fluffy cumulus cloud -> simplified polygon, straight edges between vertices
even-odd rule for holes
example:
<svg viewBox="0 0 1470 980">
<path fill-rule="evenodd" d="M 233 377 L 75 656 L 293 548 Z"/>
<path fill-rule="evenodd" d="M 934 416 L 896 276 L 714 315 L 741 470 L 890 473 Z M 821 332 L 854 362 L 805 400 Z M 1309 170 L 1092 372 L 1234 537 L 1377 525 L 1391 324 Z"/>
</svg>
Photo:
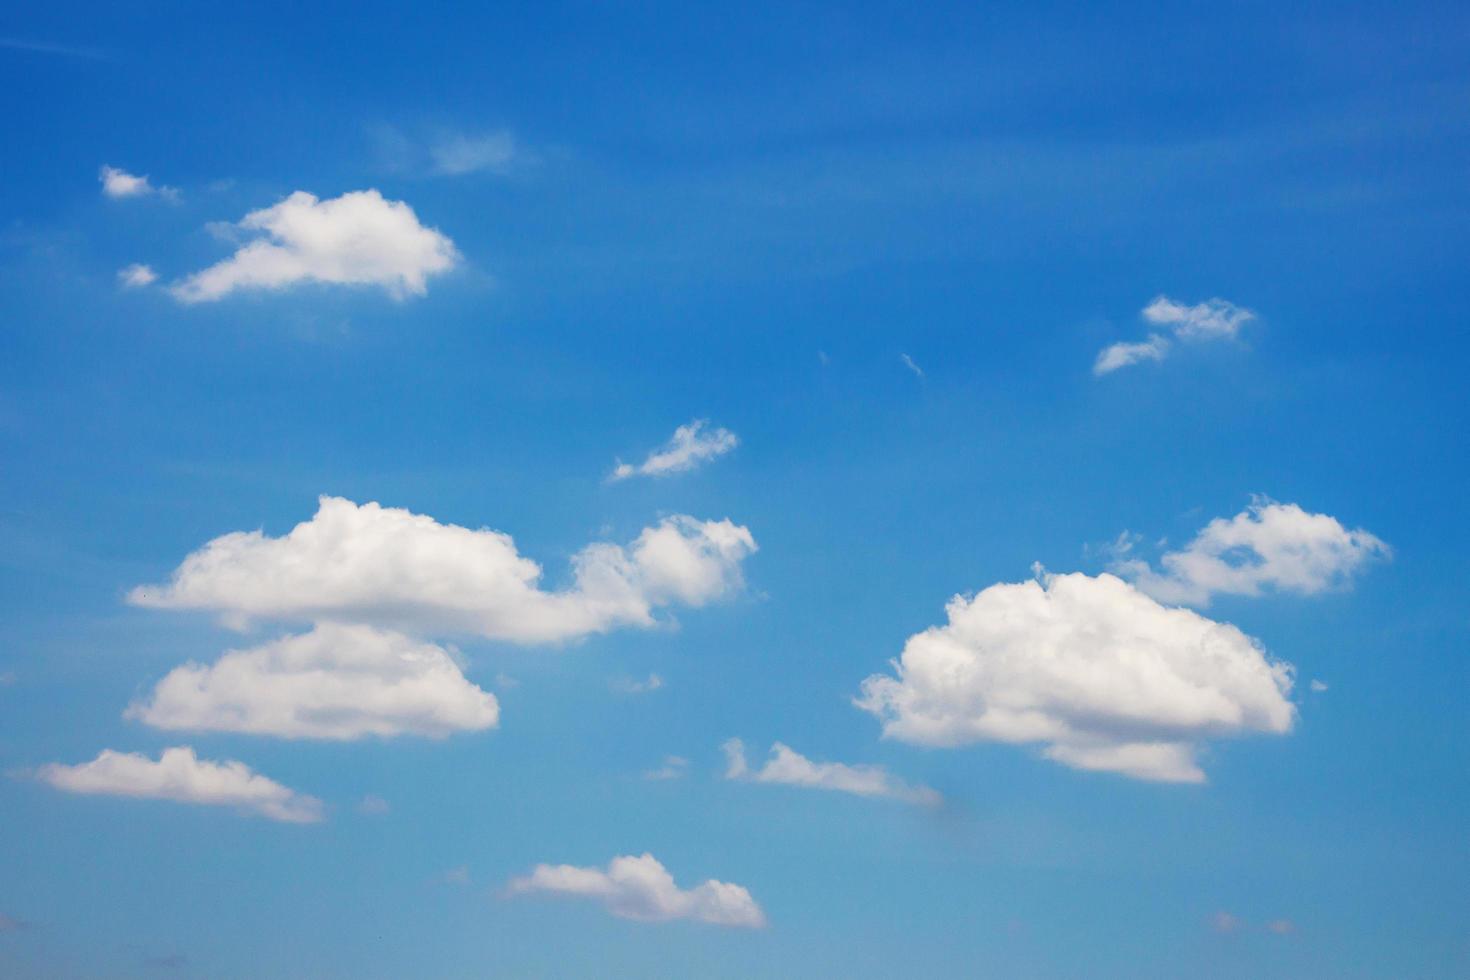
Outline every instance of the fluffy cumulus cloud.
<svg viewBox="0 0 1470 980">
<path fill-rule="evenodd" d="M 200 805 L 227 806 L 282 822 L 309 823 L 324 819 L 321 800 L 294 791 L 253 771 L 238 761 L 213 762 L 197 758 L 189 746 L 165 749 L 157 761 L 140 754 L 104 750 L 92 761 L 72 766 L 52 763 L 37 770 L 36 777 L 58 789 L 73 793 L 167 800 Z"/>
<path fill-rule="evenodd" d="M 165 186 L 154 186 L 147 175 L 139 176 L 111 166 L 103 165 L 98 173 L 104 196 L 115 199 L 156 195 L 172 200 L 178 197 L 177 189 Z"/>
<path fill-rule="evenodd" d="M 140 288 L 148 286 L 157 280 L 157 274 L 151 267 L 145 264 L 135 263 L 120 269 L 117 274 L 119 284 L 126 288 Z"/>
<path fill-rule="evenodd" d="M 1181 303 L 1161 294 L 1140 311 L 1142 318 L 1151 325 L 1165 329 L 1177 339 L 1190 342 L 1236 338 L 1242 325 L 1256 318 L 1255 312 L 1216 297 L 1194 305 Z M 1100 376 L 1145 361 L 1163 361 L 1172 348 L 1169 336 L 1154 332 L 1143 342 L 1121 342 L 1113 344 L 1101 350 L 1094 361 L 1093 373 Z"/>
<path fill-rule="evenodd" d="M 716 880 L 708 880 L 690 889 L 680 889 L 666 868 L 649 853 L 638 856 L 620 856 L 613 859 L 606 869 L 565 865 L 538 865 L 529 875 L 510 881 L 508 891 L 512 894 L 542 893 L 587 898 L 601 902 L 613 915 L 637 921 L 654 922 L 689 919 L 722 926 L 758 928 L 766 924 L 766 916 L 745 887 Z"/>
<path fill-rule="evenodd" d="M 652 626 L 654 609 L 676 603 L 697 607 L 737 591 L 742 585 L 741 562 L 757 548 L 750 531 L 729 521 L 701 521 L 679 514 L 645 530 L 629 544 L 595 543 L 572 558 L 573 585 L 559 592 L 540 588 L 541 567 L 519 554 L 510 535 L 449 525 L 405 510 L 323 496 L 315 516 L 277 539 L 256 531 L 227 533 L 185 558 L 168 584 L 136 588 L 129 601 L 154 608 L 215 610 L 236 625 L 253 619 L 358 623 L 427 634 L 468 634 L 525 644 L 566 641 L 624 626 Z"/>
<path fill-rule="evenodd" d="M 930 746 L 955 746 L 983 741 L 1042 745 L 1046 757 L 1076 768 L 1108 771 L 1148 780 L 1201 783 L 1205 777 L 1196 759 L 1200 743 L 1208 738 L 1256 733 L 1284 734 L 1294 726 L 1293 667 L 1268 657 L 1257 642 L 1231 625 L 1212 621 L 1188 609 L 1168 608 L 1118 577 L 1075 574 L 1046 575 L 1025 583 L 993 585 L 971 598 L 956 596 L 947 606 L 948 622 L 911 636 L 894 666 L 896 675 L 869 676 L 856 703 L 882 720 L 885 736 Z"/>
<path fill-rule="evenodd" d="M 919 805 L 934 806 L 942 802 L 941 795 L 927 786 L 912 786 L 894 776 L 882 767 L 873 765 L 849 765 L 832 762 L 814 762 L 779 742 L 773 744 L 769 759 L 761 769 L 752 769 L 748 766 L 743 743 L 738 739 L 729 739 L 722 746 L 727 758 L 726 778 L 788 785 L 841 792 L 862 796 L 886 798 Z"/>
<path fill-rule="evenodd" d="M 1114 570 L 1160 601 L 1205 606 L 1215 594 L 1256 596 L 1267 590 L 1311 595 L 1344 585 L 1373 561 L 1391 556 L 1391 549 L 1381 540 L 1362 528 L 1350 530 L 1330 515 L 1306 512 L 1297 504 L 1280 504 L 1261 498 L 1232 518 L 1215 518 L 1182 550 L 1167 552 L 1160 559 L 1161 571 L 1138 559 L 1116 562 Z"/>
<path fill-rule="evenodd" d="M 615 481 L 637 476 L 661 477 L 691 470 L 736 448 L 738 440 L 735 434 L 723 428 L 708 428 L 707 420 L 700 419 L 678 427 L 669 441 L 662 447 L 650 453 L 643 463 L 636 466 L 618 461 L 610 478 Z"/>
<path fill-rule="evenodd" d="M 230 257 L 169 287 L 174 297 L 185 303 L 215 301 L 241 289 L 276 290 L 307 283 L 377 286 L 396 298 L 425 294 L 429 277 L 449 271 L 459 259 L 454 243 L 438 230 L 424 226 L 406 202 L 386 200 L 376 189 L 348 193 L 325 201 L 301 190 L 272 206 L 249 213 L 235 228 L 250 240 Z"/>
<path fill-rule="evenodd" d="M 292 636 L 249 649 L 228 652 L 212 665 L 190 663 L 176 668 L 159 682 L 150 696 L 130 706 L 126 715 L 159 729 L 234 732 L 292 738 L 347 740 L 368 736 L 419 735 L 433 737 L 494 727 L 498 721 L 497 699 L 468 681 L 447 651 L 435 645 L 367 626 L 324 623 L 304 635 Z"/>
</svg>

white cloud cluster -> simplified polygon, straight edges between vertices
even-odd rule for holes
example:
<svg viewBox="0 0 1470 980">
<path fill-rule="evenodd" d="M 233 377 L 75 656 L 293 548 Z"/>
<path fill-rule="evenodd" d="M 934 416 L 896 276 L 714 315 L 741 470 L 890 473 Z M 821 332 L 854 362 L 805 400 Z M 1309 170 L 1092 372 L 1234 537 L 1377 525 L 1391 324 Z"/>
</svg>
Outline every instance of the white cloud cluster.
<svg viewBox="0 0 1470 980">
<path fill-rule="evenodd" d="M 324 623 L 304 635 L 286 637 L 254 648 L 228 652 L 211 666 L 191 663 L 176 668 L 158 683 L 148 700 L 131 704 L 125 716 L 165 730 L 224 731 L 292 738 L 347 740 L 368 736 L 388 737 L 407 734 L 441 738 L 454 732 L 490 729 L 498 723 L 497 699 L 468 681 L 448 652 L 438 646 L 367 626 Z"/>
<path fill-rule="evenodd" d="M 173 187 L 151 185 L 148 175 L 137 176 L 115 167 L 103 165 L 98 173 L 104 196 L 115 199 L 156 195 L 172 200 L 178 199 L 178 191 Z"/>
<path fill-rule="evenodd" d="M 1256 596 L 1266 589 L 1312 595 L 1343 584 L 1374 560 L 1391 556 L 1389 545 L 1362 528 L 1350 530 L 1330 515 L 1306 512 L 1298 504 L 1281 504 L 1259 497 L 1245 510 L 1230 518 L 1214 518 L 1183 550 L 1168 552 L 1161 557 L 1162 572 L 1137 559 L 1115 563 L 1114 570 L 1160 601 L 1206 606 L 1214 594 Z"/>
<path fill-rule="evenodd" d="M 253 239 L 239 248 L 234 255 L 169 287 L 172 294 L 183 303 L 215 301 L 239 289 L 280 289 L 304 283 L 380 286 L 395 298 L 425 294 L 429 277 L 446 272 L 459 260 L 454 243 L 438 230 L 423 226 L 407 203 L 385 199 L 377 190 L 370 189 L 323 200 L 299 190 L 275 205 L 249 213 L 235 227 Z"/>
<path fill-rule="evenodd" d="M 146 264 L 134 263 L 119 270 L 117 276 L 119 284 L 126 288 L 141 288 L 150 285 L 157 280 L 158 276 L 152 268 Z"/>
<path fill-rule="evenodd" d="M 128 596 L 132 603 L 153 608 L 215 610 L 231 621 L 269 620 L 353 622 L 428 634 L 468 634 L 525 644 L 565 641 L 627 625 L 652 626 L 654 609 L 676 602 L 698 607 L 741 588 L 741 561 L 757 549 L 749 530 L 728 521 L 700 521 L 679 514 L 643 531 L 631 544 L 594 543 L 573 557 L 574 585 L 555 593 L 539 588 L 540 566 L 519 554 L 510 535 L 443 524 L 406 510 L 324 496 L 314 517 L 277 539 L 257 531 L 228 533 L 185 558 L 167 585 L 137 587 Z"/>
<path fill-rule="evenodd" d="M 254 772 L 238 761 L 213 762 L 198 759 L 190 747 L 175 747 L 164 750 L 157 762 L 143 755 L 104 750 L 94 760 L 73 766 L 53 763 L 37 769 L 37 778 L 60 790 L 74 793 L 168 800 L 201 805 L 230 806 L 278 821 L 300 823 L 318 822 L 324 818 L 321 800 L 299 793 Z"/>
<path fill-rule="evenodd" d="M 618 856 L 604 869 L 566 865 L 538 865 L 530 875 L 512 880 L 507 887 L 511 894 L 544 893 L 591 898 L 600 902 L 614 915 L 635 921 L 654 922 L 689 919 L 722 926 L 758 928 L 766 924 L 766 916 L 745 887 L 716 880 L 708 880 L 690 889 L 680 889 L 664 866 L 649 853 L 638 856 Z"/>
<path fill-rule="evenodd" d="M 897 676 L 869 676 L 855 704 L 882 719 L 885 736 L 924 745 L 953 746 L 982 741 L 1043 744 L 1046 757 L 1076 768 L 1116 772 L 1144 780 L 1203 782 L 1196 756 L 1201 740 L 1257 732 L 1283 735 L 1292 728 L 1296 711 L 1290 700 L 1294 668 L 1268 657 L 1255 641 L 1230 624 L 1214 622 L 1188 609 L 1168 608 L 1114 575 L 1043 575 L 1039 581 L 993 585 L 971 598 L 957 596 L 947 605 L 948 623 L 911 636 L 894 668 Z"/>
<path fill-rule="evenodd" d="M 1156 326 L 1167 328 L 1176 338 L 1186 341 L 1201 341 L 1235 338 L 1243 324 L 1256 318 L 1256 313 L 1219 298 L 1213 298 L 1194 305 L 1186 305 L 1160 294 L 1141 311 L 1143 319 Z M 1163 361 L 1172 347 L 1169 338 L 1156 332 L 1142 342 L 1121 342 L 1112 344 L 1100 351 L 1094 362 L 1093 373 L 1100 376 L 1143 361 Z"/>
<path fill-rule="evenodd" d="M 886 798 L 919 805 L 934 806 L 942 802 L 940 794 L 926 786 L 912 786 L 894 776 L 879 765 L 849 765 L 831 762 L 814 762 L 779 742 L 773 744 L 770 758 L 762 769 L 752 771 L 747 764 L 744 745 L 740 739 L 731 738 L 721 746 L 727 757 L 726 778 L 797 786 L 848 793 L 861 796 Z"/>
<path fill-rule="evenodd" d="M 212 610 L 240 629 L 255 620 L 313 623 L 311 631 L 225 654 L 214 665 L 184 664 L 162 679 L 148 697 L 131 704 L 126 715 L 160 729 L 226 731 L 290 738 L 348 739 L 410 735 L 436 737 L 497 726 L 498 700 L 466 679 L 448 649 L 404 635 L 471 635 L 523 644 L 569 641 L 622 626 L 654 626 L 654 610 L 670 605 L 701 606 L 741 588 L 741 561 L 757 548 L 749 531 L 728 521 L 698 521 L 680 514 L 647 529 L 626 546 L 596 542 L 573 557 L 573 586 L 553 593 L 539 588 L 540 566 L 520 555 L 508 534 L 449 525 L 400 509 L 322 496 L 316 516 L 275 539 L 259 531 L 226 533 L 185 558 L 167 585 L 139 586 L 128 595 L 131 603 L 151 608 Z M 647 689 L 663 683 L 651 674 Z"/>
<path fill-rule="evenodd" d="M 707 420 L 699 419 L 678 427 L 667 444 L 652 452 L 638 467 L 618 461 L 609 479 L 616 481 L 636 476 L 660 477 L 691 470 L 736 448 L 739 442 L 735 434 L 723 428 L 706 429 Z"/>
</svg>

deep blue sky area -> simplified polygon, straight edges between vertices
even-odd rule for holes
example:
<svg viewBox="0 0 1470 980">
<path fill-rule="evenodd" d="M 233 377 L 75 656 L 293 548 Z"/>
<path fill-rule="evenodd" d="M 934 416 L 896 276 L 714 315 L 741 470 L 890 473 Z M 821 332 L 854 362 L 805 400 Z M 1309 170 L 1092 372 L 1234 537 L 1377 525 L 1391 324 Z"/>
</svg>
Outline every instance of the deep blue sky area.
<svg viewBox="0 0 1470 980">
<path fill-rule="evenodd" d="M 0 914 L 0 974 L 9 977 L 547 977 L 1446 978 L 1470 975 L 1470 624 L 1466 442 L 1470 411 L 1470 10 L 1462 4 L 529 4 L 57 4 L 0 12 Z M 326 531 L 321 496 L 422 514 L 398 550 L 371 551 L 375 525 L 308 555 L 266 540 Z M 905 695 L 934 680 L 953 728 L 916 734 L 925 699 L 881 717 L 854 702 L 902 656 Z M 234 650 L 260 675 L 213 674 L 216 700 L 183 723 L 163 684 Z M 727 519 L 750 536 L 690 565 L 637 549 L 645 528 L 708 543 Z M 261 531 L 252 551 L 216 573 L 180 563 L 222 534 Z M 341 628 L 357 638 L 302 668 L 257 652 Z M 608 551 L 642 616 L 599 605 L 588 567 Z M 673 892 L 638 891 L 608 864 L 650 853 L 674 878 Z M 235 761 L 295 809 L 215 793 Z M 505 580 L 490 529 L 542 570 L 538 591 Z M 438 665 L 412 709 L 390 703 L 416 655 Z M 183 746 L 205 767 L 155 782 L 166 749 Z M 692 439 L 731 441 L 660 469 L 699 419 Z M 778 741 L 812 764 L 800 773 L 764 767 Z M 130 776 L 85 767 L 105 750 L 132 755 Z M 580 867 L 596 886 L 554 884 L 539 865 Z M 370 661 L 375 637 L 428 646 Z M 743 740 L 750 771 L 728 769 L 728 738 Z M 711 906 L 710 878 L 746 890 Z M 1140 744 L 1187 755 L 1137 763 Z M 961 658 L 925 674 L 925 650 Z"/>
</svg>

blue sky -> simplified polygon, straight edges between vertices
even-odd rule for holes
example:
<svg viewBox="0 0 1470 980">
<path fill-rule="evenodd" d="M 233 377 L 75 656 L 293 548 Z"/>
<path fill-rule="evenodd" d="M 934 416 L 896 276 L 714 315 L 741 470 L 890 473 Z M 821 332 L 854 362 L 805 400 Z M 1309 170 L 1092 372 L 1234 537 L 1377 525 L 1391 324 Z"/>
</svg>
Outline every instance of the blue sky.
<svg viewBox="0 0 1470 980">
<path fill-rule="evenodd" d="M 0 448 L 0 973 L 14 977 L 945 976 L 1445 977 L 1470 973 L 1465 480 L 1470 20 L 1458 5 L 765 6 L 541 5 L 534 9 L 152 5 L 143 10 L 61 3 L 0 16 Z"/>
</svg>

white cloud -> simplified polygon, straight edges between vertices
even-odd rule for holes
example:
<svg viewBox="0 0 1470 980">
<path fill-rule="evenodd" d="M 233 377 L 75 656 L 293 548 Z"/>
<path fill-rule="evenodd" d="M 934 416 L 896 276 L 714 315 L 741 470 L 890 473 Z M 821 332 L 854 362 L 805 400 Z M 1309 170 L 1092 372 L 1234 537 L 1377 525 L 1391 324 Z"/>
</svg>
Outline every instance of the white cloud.
<svg viewBox="0 0 1470 980">
<path fill-rule="evenodd" d="M 1230 912 L 1220 911 L 1211 916 L 1210 923 L 1213 930 L 1222 934 L 1230 934 L 1240 931 L 1244 924 L 1240 918 Z"/>
<path fill-rule="evenodd" d="M 1349 530 L 1331 516 L 1306 512 L 1297 504 L 1279 504 L 1259 497 L 1245 510 L 1231 518 L 1215 518 L 1183 550 L 1166 553 L 1159 559 L 1164 571 L 1157 572 L 1141 559 L 1115 563 L 1114 570 L 1160 601 L 1206 606 L 1214 594 L 1259 595 L 1265 589 L 1311 595 L 1345 584 L 1372 560 L 1391 556 L 1390 546 L 1364 529 Z"/>
<path fill-rule="evenodd" d="M 348 740 L 369 736 L 389 737 L 408 734 L 435 737 L 496 727 L 499 713 L 496 698 L 467 681 L 449 653 L 435 645 L 366 626 L 323 623 L 306 634 L 286 637 L 251 649 L 231 651 L 209 666 L 190 662 L 173 670 L 157 684 L 148 700 L 132 703 L 125 716 L 165 730 L 226 731 L 279 737 Z"/>
<path fill-rule="evenodd" d="M 1325 682 L 1318 679 L 1311 679 L 1309 686 L 1310 690 L 1314 693 L 1321 693 L 1326 691 L 1329 689 L 1329 685 Z"/>
<path fill-rule="evenodd" d="M 1257 318 L 1254 312 L 1218 298 L 1213 298 L 1192 306 L 1185 305 L 1160 294 L 1142 310 L 1142 317 L 1151 324 L 1170 327 L 1180 339 L 1197 340 L 1232 338 L 1237 335 L 1241 325 Z"/>
<path fill-rule="evenodd" d="M 913 373 L 920 379 L 925 378 L 925 374 L 922 370 L 907 353 L 900 353 L 901 362 Z"/>
<path fill-rule="evenodd" d="M 65 792 L 168 800 L 201 805 L 230 806 L 278 821 L 301 823 L 318 822 L 324 818 L 321 800 L 298 793 L 253 771 L 239 761 L 212 762 L 198 759 L 191 747 L 165 748 L 157 762 L 141 754 L 103 750 L 95 760 L 73 766 L 53 763 L 40 767 L 37 778 Z"/>
<path fill-rule="evenodd" d="M 512 880 L 507 887 L 511 894 L 546 893 L 590 898 L 601 902 L 613 915 L 637 921 L 652 922 L 688 919 L 724 926 L 758 928 L 766 924 L 765 915 L 745 887 L 710 879 L 690 889 L 680 889 L 664 866 L 649 853 L 639 856 L 620 856 L 613 859 L 605 870 L 591 867 L 538 865 L 530 875 Z"/>
<path fill-rule="evenodd" d="M 1093 374 L 1102 375 L 1147 360 L 1160 361 L 1164 359 L 1169 347 L 1167 339 L 1154 333 L 1147 341 L 1136 343 L 1119 342 L 1104 348 L 1098 355 L 1093 367 Z"/>
<path fill-rule="evenodd" d="M 457 133 L 443 135 L 430 146 L 433 173 L 444 176 L 461 176 L 477 172 L 485 172 L 502 175 L 509 172 L 515 163 L 524 158 L 510 132 L 500 131 L 481 135 L 469 135 Z"/>
<path fill-rule="evenodd" d="M 646 679 L 641 681 L 625 678 L 617 678 L 610 682 L 611 689 L 616 693 L 633 695 L 653 692 L 660 689 L 665 685 L 663 679 L 657 673 L 650 673 Z"/>
<path fill-rule="evenodd" d="M 887 798 L 920 805 L 935 806 L 942 802 L 940 794 L 926 786 L 911 786 L 895 776 L 879 765 L 849 765 L 831 762 L 814 762 L 779 742 L 772 745 L 770 758 L 762 769 L 754 770 L 748 768 L 743 741 L 732 737 L 721 746 L 727 757 L 726 779 L 773 783 L 842 792 L 861 796 Z"/>
<path fill-rule="evenodd" d="M 449 271 L 459 259 L 453 242 L 436 229 L 423 226 L 407 203 L 385 199 L 377 190 L 365 190 L 323 201 L 301 190 L 274 205 L 250 213 L 235 227 L 254 238 L 236 251 L 234 255 L 169 287 L 172 294 L 184 303 L 215 301 L 239 289 L 280 289 L 304 283 L 317 283 L 379 286 L 395 298 L 425 294 L 429 277 Z"/>
<path fill-rule="evenodd" d="M 391 806 L 387 800 L 375 794 L 367 794 L 359 801 L 358 808 L 359 812 L 371 816 L 380 816 L 388 814 L 391 810 Z"/>
<path fill-rule="evenodd" d="M 956 595 L 947 606 L 948 623 L 911 636 L 894 666 L 897 676 L 875 675 L 865 681 L 857 705 L 882 719 L 885 736 L 924 745 L 954 746 L 983 741 L 1044 745 L 1046 757 L 1076 768 L 1116 772 L 1140 779 L 1201 783 L 1205 777 L 1195 758 L 1203 739 L 1254 733 L 1286 734 L 1293 726 L 1296 710 L 1288 699 L 1294 681 L 1292 665 L 1269 659 L 1255 641 L 1230 624 L 1214 622 L 1188 609 L 1166 608 L 1115 575 L 1042 575 L 1039 581 L 993 585 L 971 598 Z"/>
<path fill-rule="evenodd" d="M 1167 328 L 1179 339 L 1185 341 L 1201 341 L 1235 338 L 1243 324 L 1256 318 L 1256 313 L 1216 297 L 1190 307 L 1160 294 L 1140 312 L 1143 319 L 1153 325 Z M 1156 333 L 1143 342 L 1121 342 L 1110 345 L 1098 353 L 1093 366 L 1093 374 L 1099 376 L 1148 360 L 1163 361 L 1170 351 L 1170 342 L 1166 336 Z"/>
<path fill-rule="evenodd" d="M 179 195 L 175 188 L 164 186 L 155 187 L 151 184 L 148 176 L 137 176 L 115 167 L 105 165 L 100 168 L 99 177 L 104 195 L 115 199 L 156 195 L 175 201 Z"/>
<path fill-rule="evenodd" d="M 158 608 L 216 610 L 237 626 L 252 619 L 351 622 L 431 634 L 468 634 L 526 644 L 571 640 L 622 626 L 652 626 L 654 608 L 676 603 L 698 607 L 742 588 L 740 564 L 757 547 L 748 529 L 727 521 L 700 521 L 679 514 L 645 530 L 630 544 L 593 543 L 573 557 L 574 586 L 551 593 L 539 588 L 540 566 L 519 554 L 509 534 L 442 524 L 406 510 L 322 496 L 317 514 L 281 538 L 269 538 L 260 531 L 226 533 L 187 557 L 166 585 L 137 587 L 129 595 L 132 604 Z"/>
<path fill-rule="evenodd" d="M 667 444 L 651 453 L 644 462 L 636 467 L 619 461 L 609 478 L 615 481 L 635 476 L 647 476 L 660 477 L 691 470 L 736 448 L 738 440 L 734 433 L 722 428 L 706 430 L 707 420 L 700 419 L 678 427 Z"/>
<path fill-rule="evenodd" d="M 139 288 L 148 286 L 157 280 L 157 274 L 151 267 L 145 264 L 135 263 L 120 269 L 117 274 L 119 284 L 126 288 Z"/>
<path fill-rule="evenodd" d="M 646 771 L 642 774 L 644 779 L 652 781 L 664 781 L 682 778 L 687 772 L 689 764 L 688 759 L 678 756 L 670 755 L 665 757 L 660 768 Z"/>
</svg>

